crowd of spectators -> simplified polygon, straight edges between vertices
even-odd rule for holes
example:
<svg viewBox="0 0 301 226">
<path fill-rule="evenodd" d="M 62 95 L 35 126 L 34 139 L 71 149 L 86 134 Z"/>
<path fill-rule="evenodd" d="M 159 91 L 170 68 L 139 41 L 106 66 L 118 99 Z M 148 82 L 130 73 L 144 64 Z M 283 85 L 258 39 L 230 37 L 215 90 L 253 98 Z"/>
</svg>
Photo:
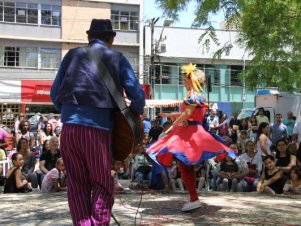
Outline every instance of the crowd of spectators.
<svg viewBox="0 0 301 226">
<path fill-rule="evenodd" d="M 208 160 L 201 165 L 195 167 L 195 172 L 198 179 L 196 185 L 198 192 L 206 191 L 243 192 L 257 191 L 258 193 L 281 194 L 301 194 L 301 122 L 297 122 L 292 113 L 288 112 L 287 117 L 283 119 L 281 114 L 276 114 L 276 122 L 270 122 L 262 107 L 258 114 L 239 120 L 235 112 L 230 118 L 224 113 L 220 114 L 214 109 L 210 111 L 204 123 L 208 125 L 208 129 L 212 134 L 216 134 L 222 137 L 230 148 L 237 153 L 237 158 L 233 159 L 228 156 L 219 157 Z M 48 117 L 41 116 L 37 126 L 37 132 L 31 131 L 30 123 L 21 112 L 15 122 L 14 133 L 15 149 L 7 151 L 7 140 L 4 133 L 0 132 L 0 161 L 8 159 L 9 165 L 6 170 L 6 179 L 4 192 L 28 192 L 32 191 L 53 192 L 65 190 L 67 175 L 65 171 L 59 148 L 59 141 L 61 122 L 52 115 Z M 121 162 L 117 161 L 112 164 L 112 175 L 115 179 L 115 191 L 124 189 L 118 180 L 131 180 L 130 189 L 144 188 L 166 191 L 185 191 L 176 162 L 170 167 L 163 167 L 152 161 L 145 152 L 132 156 Z M 158 118 L 151 120 L 144 115 L 144 137 L 143 141 L 144 149 L 165 135 L 165 131 L 172 125 L 172 118 Z M 2 172 L 5 165 L 0 165 L 0 173 Z"/>
<path fill-rule="evenodd" d="M 31 126 L 30 122 L 23 113 L 20 113 L 16 119 L 12 129 L 13 141 L 14 145 L 12 150 L 7 150 L 8 144 L 7 134 L 0 130 L 0 157 L 2 162 L 0 170 L 4 186 L 3 193 L 29 192 L 33 191 L 52 192 L 64 190 L 66 183 L 66 174 L 63 161 L 61 158 L 59 147 L 59 139 L 60 133 L 56 133 L 57 128 L 62 126 L 59 119 L 57 119 L 51 114 L 47 117 L 41 115 L 39 122 L 34 126 L 38 129 L 35 131 L 31 130 Z"/>
<path fill-rule="evenodd" d="M 260 108 L 258 115 L 253 115 L 249 118 L 245 118 L 239 120 L 235 112 L 230 119 L 225 113 L 218 115 L 219 111 L 211 110 L 206 119 L 208 126 L 210 132 L 221 136 L 229 147 L 237 153 L 237 158 L 233 160 L 230 156 L 217 157 L 205 162 L 201 165 L 194 168 L 198 179 L 196 187 L 200 193 L 203 190 L 208 190 L 231 192 L 253 192 L 275 194 L 301 194 L 301 122 L 297 122 L 291 112 L 287 112 L 287 117 L 283 119 L 281 114 L 277 114 L 275 122 L 270 122 L 268 117 L 266 116 L 263 108 Z M 163 167 L 150 160 L 147 155 L 143 152 L 126 160 L 126 164 L 122 163 L 122 176 L 118 179 L 130 179 L 132 184 L 131 189 L 141 188 L 140 184 L 148 181 L 148 188 L 166 191 L 185 190 L 180 178 L 176 163 L 171 167 Z M 171 124 L 173 119 L 169 119 L 157 118 L 153 121 L 144 116 L 145 133 L 144 142 L 145 147 L 165 135 L 164 131 L 166 131 Z M 118 166 L 115 170 L 119 171 Z"/>
</svg>

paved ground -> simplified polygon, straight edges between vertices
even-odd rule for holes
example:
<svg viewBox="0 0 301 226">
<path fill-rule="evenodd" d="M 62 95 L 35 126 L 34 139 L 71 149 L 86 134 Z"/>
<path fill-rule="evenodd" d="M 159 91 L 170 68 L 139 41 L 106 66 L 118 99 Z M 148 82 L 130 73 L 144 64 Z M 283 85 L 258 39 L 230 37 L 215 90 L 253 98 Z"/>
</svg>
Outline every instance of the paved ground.
<svg viewBox="0 0 301 226">
<path fill-rule="evenodd" d="M 187 195 L 182 193 L 170 194 L 166 194 L 158 192 L 146 191 L 142 192 L 138 191 L 126 191 L 116 195 L 113 213 L 115 217 L 121 225 L 164 225 L 168 226 L 175 225 L 267 225 L 301 225 L 301 196 L 270 196 L 258 195 L 254 193 L 219 193 L 215 192 L 201 193 L 200 198 L 204 204 L 202 208 L 189 213 L 182 213 L 180 210 L 186 200 Z M 56 225 L 71 225 L 66 195 L 65 191 L 64 193 L 43 194 L 39 193 L 15 194 L 0 194 L 0 225 Z M 117 225 L 112 217 L 110 225 Z"/>
</svg>

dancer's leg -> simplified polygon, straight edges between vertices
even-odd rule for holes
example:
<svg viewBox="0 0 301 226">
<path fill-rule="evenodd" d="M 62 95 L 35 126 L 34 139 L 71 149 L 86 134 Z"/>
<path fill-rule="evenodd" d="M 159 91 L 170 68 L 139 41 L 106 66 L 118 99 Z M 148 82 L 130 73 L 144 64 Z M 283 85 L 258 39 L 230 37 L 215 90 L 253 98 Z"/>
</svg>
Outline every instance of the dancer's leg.
<svg viewBox="0 0 301 226">
<path fill-rule="evenodd" d="M 189 193 L 190 197 L 190 202 L 194 202 L 194 201 L 198 200 L 198 196 L 196 188 L 196 178 L 195 173 L 193 169 L 193 167 L 187 166 L 181 162 L 178 163 L 179 170 L 180 170 L 183 182 L 187 189 Z"/>
</svg>

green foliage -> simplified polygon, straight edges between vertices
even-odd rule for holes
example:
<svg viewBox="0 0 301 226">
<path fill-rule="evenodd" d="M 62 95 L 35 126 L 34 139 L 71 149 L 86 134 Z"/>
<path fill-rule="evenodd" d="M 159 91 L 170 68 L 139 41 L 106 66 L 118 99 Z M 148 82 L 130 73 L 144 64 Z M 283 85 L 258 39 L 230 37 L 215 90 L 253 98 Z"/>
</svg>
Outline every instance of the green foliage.
<svg viewBox="0 0 301 226">
<path fill-rule="evenodd" d="M 281 90 L 292 91 L 301 91 L 301 0 L 196 0 L 195 19 L 192 26 L 196 28 L 206 27 L 206 32 L 200 37 L 199 41 L 203 43 L 204 49 L 209 50 L 211 41 L 221 48 L 215 53 L 214 57 L 219 58 L 224 54 L 228 54 L 234 44 L 230 42 L 221 46 L 215 34 L 215 30 L 210 22 L 213 15 L 220 11 L 224 12 L 224 19 L 226 22 L 226 28 L 237 29 L 239 33 L 239 37 L 236 41 L 249 50 L 253 57 L 249 63 L 246 71 L 240 75 L 249 88 L 272 86 L 278 86 Z M 189 0 L 157 0 L 157 3 L 164 9 L 167 16 L 177 19 L 179 18 L 179 13 L 187 7 Z"/>
</svg>

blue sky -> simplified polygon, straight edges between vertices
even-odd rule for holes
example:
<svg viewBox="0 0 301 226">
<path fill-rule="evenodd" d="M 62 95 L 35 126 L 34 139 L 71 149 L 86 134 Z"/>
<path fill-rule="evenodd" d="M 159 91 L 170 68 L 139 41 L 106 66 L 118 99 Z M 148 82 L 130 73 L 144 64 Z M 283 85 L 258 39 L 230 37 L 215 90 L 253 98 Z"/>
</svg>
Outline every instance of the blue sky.
<svg viewBox="0 0 301 226">
<path fill-rule="evenodd" d="M 160 19 L 157 23 L 156 25 L 158 26 L 162 26 L 165 18 L 161 18 L 163 13 L 161 9 L 155 4 L 155 0 L 145 0 L 144 3 L 144 19 L 145 21 L 149 19 L 154 18 L 160 17 Z M 190 27 L 193 22 L 194 18 L 194 9 L 195 9 L 194 5 L 194 1 L 193 1 L 189 3 L 189 4 L 186 11 L 181 12 L 179 17 L 179 21 L 175 21 L 171 26 L 176 27 Z M 221 20 L 221 15 L 218 15 L 213 19 L 217 22 L 213 25 L 217 28 L 219 27 L 219 23 L 222 19 Z"/>
</svg>

